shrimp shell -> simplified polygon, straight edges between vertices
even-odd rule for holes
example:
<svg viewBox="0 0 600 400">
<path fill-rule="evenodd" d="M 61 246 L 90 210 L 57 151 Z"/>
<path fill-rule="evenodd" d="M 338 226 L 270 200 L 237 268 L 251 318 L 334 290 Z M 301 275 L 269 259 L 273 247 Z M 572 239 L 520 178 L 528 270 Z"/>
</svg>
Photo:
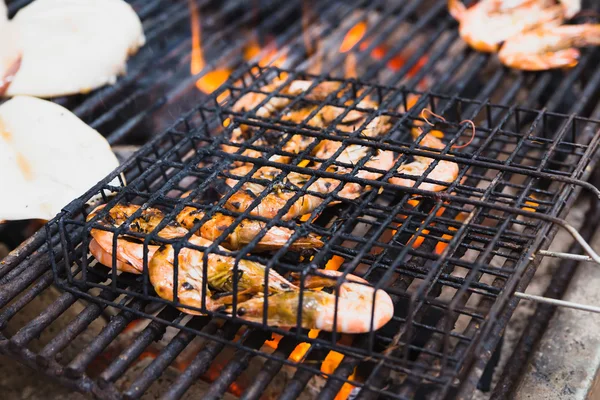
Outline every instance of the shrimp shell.
<svg viewBox="0 0 600 400">
<path fill-rule="evenodd" d="M 255 239 L 266 225 L 264 222 L 248 219 L 243 219 L 235 228 L 223 241 L 221 244 L 225 247 L 231 250 L 241 249 Z M 261 238 L 257 245 L 253 247 L 253 251 L 267 251 L 280 249 L 288 243 L 295 231 L 283 227 L 275 226 L 270 228 Z M 211 241 L 217 240 L 227 228 L 233 224 L 236 218 L 219 213 L 217 213 L 203 224 L 200 228 L 198 232 L 202 237 Z M 193 228 L 195 223 L 203 218 L 204 213 L 192 207 L 187 207 L 177 216 L 177 221 L 183 226 L 189 229 Z M 311 234 L 305 237 L 296 239 L 289 248 L 294 251 L 300 251 L 316 249 L 323 247 L 323 242 Z"/>
<path fill-rule="evenodd" d="M 473 6 L 467 9 L 460 0 L 448 0 L 448 7 L 451 14 L 459 23 L 459 33 L 462 39 L 474 49 L 483 52 L 497 52 L 500 47 L 501 43 L 526 31 L 546 25 L 560 25 L 564 19 L 564 9 L 559 5 L 554 5 L 554 0 L 515 0 L 510 2 L 495 0 L 481 0 Z"/>
<path fill-rule="evenodd" d="M 308 290 L 304 291 L 301 303 L 299 291 L 293 291 L 276 294 L 268 297 L 267 317 L 267 324 L 283 327 L 297 327 L 297 315 L 299 307 L 301 308 L 301 327 L 308 329 L 319 329 L 327 331 L 334 331 L 354 334 L 371 332 L 371 324 L 374 331 L 378 330 L 391 320 L 394 314 L 394 306 L 391 298 L 385 291 L 380 289 L 376 290 L 372 287 L 367 285 L 368 281 L 353 275 L 346 275 L 346 281 L 339 285 L 339 296 L 322 291 L 316 291 Z M 259 323 L 263 322 L 264 310 L 264 298 L 256 297 L 238 304 L 237 315 L 243 319 Z M 342 273 L 338 271 L 326 270 L 321 270 L 318 272 L 324 274 L 331 278 L 314 277 L 317 284 L 333 287 Z M 315 287 L 314 285 L 307 281 L 307 286 Z M 334 319 L 337 323 L 334 327 Z"/>
<path fill-rule="evenodd" d="M 266 272 L 266 267 L 259 263 L 243 259 L 236 263 L 235 257 L 212 253 L 207 254 L 208 262 L 206 266 L 207 276 L 204 276 L 204 251 L 184 247 L 179 251 L 177 267 L 178 271 L 177 294 L 179 303 L 183 305 L 179 309 L 187 313 L 195 315 L 203 315 L 199 312 L 185 307 L 186 306 L 201 308 L 204 299 L 207 310 L 213 311 L 231 303 L 232 299 L 231 295 L 222 297 L 217 299 L 213 298 L 211 290 L 221 292 L 231 292 L 233 289 L 234 273 L 238 272 L 238 282 L 237 291 L 238 301 L 242 301 L 263 291 Z M 165 245 L 158 249 L 150 261 L 148 266 L 150 281 L 161 298 L 173 302 L 174 284 L 173 270 L 175 267 L 175 249 L 170 245 Z M 268 293 L 276 293 L 297 290 L 296 286 L 271 269 L 268 269 Z M 191 245 L 206 247 L 212 245 L 211 241 L 198 236 L 191 236 L 188 241 Z M 206 295 L 203 299 L 202 292 L 206 280 Z M 219 246 L 220 251 L 226 250 Z"/>
<path fill-rule="evenodd" d="M 143 270 L 144 246 L 137 238 L 131 238 L 123 234 L 117 241 L 116 250 L 117 268 L 126 272 L 141 274 Z M 89 246 L 92 255 L 102 264 L 112 268 L 113 241 L 113 232 L 93 228 L 90 232 L 93 239 Z M 163 214 L 159 209 L 149 208 L 142 211 L 141 215 L 133 220 L 129 225 L 130 230 L 142 233 L 151 233 L 163 219 Z M 116 228 L 121 225 L 140 208 L 140 206 L 119 204 L 112 207 L 104 218 L 97 223 Z M 158 237 L 169 238 L 181 237 L 188 233 L 187 229 L 172 224 L 167 226 L 160 231 Z M 148 254 L 146 259 L 150 260 L 159 245 L 147 245 Z M 92 219 L 105 205 L 99 205 L 88 217 L 88 221 Z"/>
<path fill-rule="evenodd" d="M 566 25 L 555 27 L 544 27 L 508 40 L 499 52 L 499 59 L 505 66 L 530 71 L 538 71 L 556 68 L 571 67 L 577 65 L 580 52 L 575 47 L 582 47 L 590 45 L 600 45 L 600 24 L 582 24 L 580 25 Z"/>
</svg>

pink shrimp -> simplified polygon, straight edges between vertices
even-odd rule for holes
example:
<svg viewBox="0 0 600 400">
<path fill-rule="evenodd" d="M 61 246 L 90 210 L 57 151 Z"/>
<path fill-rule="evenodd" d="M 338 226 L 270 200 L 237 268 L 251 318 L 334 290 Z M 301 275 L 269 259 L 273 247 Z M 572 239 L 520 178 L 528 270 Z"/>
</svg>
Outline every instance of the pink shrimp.
<svg viewBox="0 0 600 400">
<path fill-rule="evenodd" d="M 293 327 L 297 326 L 298 309 L 301 308 L 301 326 L 307 329 L 317 329 L 355 334 L 378 330 L 391 320 L 394 314 L 394 305 L 389 295 L 384 290 L 372 288 L 365 279 L 352 275 L 347 275 L 344 282 L 339 285 L 339 296 L 322 291 L 305 290 L 302 295 L 302 302 L 300 302 L 300 294 L 297 290 L 279 293 L 268 297 L 267 322 L 268 326 Z M 255 297 L 238 305 L 237 312 L 238 316 L 245 320 L 262 323 L 264 314 L 264 297 Z M 343 274 L 339 271 L 327 270 L 318 270 L 327 277 L 312 276 L 306 277 L 305 288 L 335 287 L 337 279 Z"/>
<path fill-rule="evenodd" d="M 140 274 L 143 270 L 144 246 L 140 240 L 123 234 L 117 241 L 116 249 L 117 268 L 123 271 Z M 93 238 L 89 245 L 90 251 L 99 262 L 112 268 L 113 242 L 113 233 L 109 231 L 100 229 L 92 229 L 90 233 Z M 163 214 L 159 209 L 149 208 L 142 211 L 141 215 L 130 223 L 128 227 L 132 232 L 151 233 L 163 219 Z M 108 213 L 99 223 L 110 228 L 115 228 L 120 226 L 140 208 L 136 205 L 116 205 L 110 209 Z M 162 229 L 157 236 L 164 238 L 171 238 L 184 236 L 189 231 L 177 225 L 171 224 Z M 147 245 L 147 259 L 150 260 L 159 246 L 155 245 Z M 106 205 L 101 205 L 91 212 L 87 220 L 92 219 Z"/>
<path fill-rule="evenodd" d="M 476 50 L 483 52 L 497 52 L 502 42 L 529 30 L 546 25 L 560 25 L 565 19 L 565 8 L 555 4 L 553 0 L 514 0 L 510 1 L 492 0 L 481 0 L 473 6 L 467 9 L 460 0 L 448 0 L 448 7 L 451 14 L 459 23 L 459 33 L 462 39 Z M 570 4 L 568 8 L 571 13 L 576 5 Z"/>
<path fill-rule="evenodd" d="M 556 68 L 571 67 L 577 65 L 580 52 L 574 47 L 582 47 L 592 45 L 600 45 L 600 24 L 583 24 L 579 25 L 566 25 L 555 27 L 545 27 L 523 34 L 511 39 L 507 40 L 498 55 L 500 60 L 504 65 L 514 68 L 531 71 L 538 71 Z"/>
</svg>

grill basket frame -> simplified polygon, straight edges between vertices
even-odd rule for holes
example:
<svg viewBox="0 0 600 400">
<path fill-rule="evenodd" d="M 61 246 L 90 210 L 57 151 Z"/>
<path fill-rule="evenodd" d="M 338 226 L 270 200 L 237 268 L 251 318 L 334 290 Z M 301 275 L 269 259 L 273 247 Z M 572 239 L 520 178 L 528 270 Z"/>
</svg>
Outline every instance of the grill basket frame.
<svg viewBox="0 0 600 400">
<path fill-rule="evenodd" d="M 99 195 L 107 202 L 106 191 L 116 191 L 120 198 L 146 198 L 145 204 L 168 206 L 172 217 L 186 205 L 204 205 L 167 196 L 164 191 L 174 189 L 181 194 L 181 188 L 160 188 L 161 196 L 155 190 L 152 174 L 159 178 L 190 174 L 201 180 L 212 173 L 223 174 L 214 167 L 194 168 L 202 158 L 218 154 L 223 165 L 232 160 L 251 161 L 258 167 L 264 165 L 327 177 L 327 171 L 316 172 L 269 161 L 222 153 L 217 148 L 227 137 L 200 134 L 221 127 L 228 117 L 234 122 L 225 131 L 241 123 L 281 132 L 285 135 L 302 134 L 321 139 L 336 140 L 334 126 L 321 131 L 307 126 L 294 126 L 277 118 L 260 118 L 253 111 L 235 112 L 230 106 L 244 94 L 258 91 L 276 75 L 285 76 L 287 80 L 310 79 L 316 82 L 340 81 L 346 97 L 328 99 L 315 105 L 345 106 L 349 113 L 363 96 L 375 96 L 384 109 L 388 106 L 408 108 L 409 95 L 419 96 L 417 104 L 407 112 L 368 110 L 367 121 L 383 114 L 393 117 L 397 139 L 388 135 L 376 141 L 357 136 L 344 138 L 342 142 L 393 150 L 405 155 L 396 166 L 410 157 L 426 155 L 436 160 L 457 161 L 460 167 L 460 178 L 488 183 L 484 190 L 468 183 L 453 183 L 448 191 L 433 194 L 420 189 L 398 187 L 378 181 L 363 182 L 360 178 L 340 177 L 343 182 L 369 183 L 374 189 L 349 208 L 368 208 L 379 188 L 396 193 L 406 205 L 411 196 L 419 196 L 419 206 L 412 209 L 394 207 L 405 219 L 397 229 L 404 239 L 400 264 L 388 269 L 374 284 L 394 297 L 397 311 L 401 302 L 407 316 L 393 318 L 400 327 L 384 338 L 375 331 L 364 335 L 350 346 L 338 344 L 341 335 L 321 333 L 317 338 L 310 338 L 305 330 L 286 331 L 253 324 L 249 335 L 261 333 L 267 339 L 273 332 L 286 337 L 285 347 L 297 342 L 311 343 L 314 353 L 334 351 L 344 354 L 347 360 L 369 359 L 373 369 L 363 382 L 341 379 L 375 392 L 398 396 L 385 390 L 376 373 L 384 369 L 405 375 L 414 390 L 439 390 L 442 395 L 462 383 L 469 370 L 468 365 L 481 356 L 479 345 L 492 328 L 518 284 L 536 250 L 546 242 L 566 202 L 574 196 L 576 186 L 590 188 L 583 180 L 585 167 L 595 153 L 600 135 L 600 131 L 582 138 L 581 132 L 600 123 L 589 119 L 514 106 L 508 107 L 458 97 L 369 84 L 355 80 L 344 80 L 252 65 L 237 72 L 207 103 L 197 107 L 145 146 L 128 161 L 83 196 L 66 207 L 65 211 L 47 225 L 48 239 L 57 231 L 60 238 L 58 245 L 48 241 L 56 285 L 78 296 L 158 321 L 268 359 L 270 355 L 258 350 L 180 323 L 180 319 L 169 321 L 144 312 L 142 305 L 158 299 L 150 294 L 151 286 L 144 275 L 141 289 L 133 291 L 122 287 L 137 284 L 102 266 L 89 267 L 89 258 L 80 256 L 82 272 L 79 279 L 60 263 L 72 256 L 79 241 L 86 247 L 92 225 L 76 219 L 93 195 Z M 418 105 L 426 106 L 446 117 L 444 124 L 447 147 L 438 154 L 410 140 L 409 130 L 419 120 Z M 521 252 L 520 256 L 502 257 L 514 265 L 511 269 L 491 267 L 484 262 L 475 263 L 452 261 L 451 252 L 475 250 L 470 242 L 487 243 L 500 243 L 500 249 Z M 359 245 L 360 240 L 338 233 L 349 223 L 342 221 L 342 227 L 326 228 L 307 222 L 301 223 L 298 236 L 309 232 L 329 235 L 324 248 L 327 254 L 295 271 L 307 274 L 317 265 L 322 268 L 330 255 L 354 256 L 334 249 L 333 242 L 352 239 Z M 423 322 L 428 311 L 446 307 L 445 315 L 467 315 L 481 322 L 470 339 L 452 330 L 453 318 L 438 320 L 438 326 Z M 519 239 L 518 231 L 503 233 L 485 230 L 474 221 L 483 213 L 483 219 L 494 219 L 494 215 L 485 209 L 508 214 L 511 218 L 497 218 L 495 223 L 523 227 L 521 245 L 510 247 L 508 239 Z M 495 298 L 484 316 L 455 299 L 470 295 Z M 462 119 L 478 120 L 474 143 L 459 152 L 451 148 L 452 144 L 467 140 L 471 131 Z M 453 287 L 461 294 L 446 304 L 424 294 Z M 323 374 L 314 364 L 310 351 L 303 363 L 274 359 L 314 374 Z M 464 340 L 463 357 L 455 361 L 449 351 L 452 345 Z M 469 220 L 464 223 L 452 222 L 464 209 L 455 205 L 469 206 Z M 375 247 L 387 250 L 386 244 L 374 239 L 368 249 L 357 248 L 363 255 Z M 393 272 L 400 272 L 399 287 L 385 287 Z M 450 273 L 459 267 L 466 268 L 466 278 L 459 280 Z M 420 348 L 413 340 L 425 332 L 430 338 Z M 440 259 L 431 254 L 440 242 L 446 244 Z M 491 284 L 480 284 L 478 273 L 495 278 Z M 255 150 L 284 154 L 281 149 L 253 146 Z M 220 104 L 216 99 L 224 92 L 230 92 L 231 100 Z M 485 257 L 504 255 L 494 244 Z M 410 295 L 406 290 L 412 283 L 411 278 L 422 282 Z M 442 368 L 427 373 L 435 358 L 441 361 Z M 479 173 L 481 169 L 496 170 L 498 179 Z M 285 222 L 261 220 L 269 226 L 291 226 Z M 570 154 L 575 160 L 553 159 L 551 155 Z M 196 150 L 192 157 L 181 162 L 176 159 L 188 156 L 188 148 Z M 102 275 L 114 274 L 111 283 L 102 283 Z M 386 356 L 375 348 L 382 343 L 388 346 Z M 93 286 L 110 297 L 88 293 Z M 503 190 L 512 185 L 517 192 L 512 197 Z M 359 259 L 344 272 L 351 272 L 364 259 Z M 413 338 L 407 346 L 398 332 Z M 527 184 L 514 184 L 516 175 L 522 177 Z M 412 248 L 418 237 L 422 237 L 422 247 Z M 273 259 L 255 258 L 274 267 Z M 310 155 L 300 153 L 295 160 L 310 159 Z M 537 148 L 541 155 L 536 159 L 529 150 Z M 504 188 L 496 196 L 490 185 Z M 234 317 L 228 324 L 248 323 Z M 292 102 L 311 102 L 298 95 Z M 344 200 L 328 194 L 327 201 Z M 127 175 L 128 185 L 124 187 L 121 174 Z M 495 154 L 505 159 L 501 161 L 485 155 Z M 239 146 L 241 151 L 254 145 L 246 143 Z M 207 213 L 228 212 L 220 207 Z M 365 211 L 382 214 L 385 208 Z M 438 351 L 424 347 L 433 342 Z M 355 171 L 364 165 L 364 158 L 356 166 Z M 505 284 L 499 285 L 500 278 L 509 278 Z M 423 124 L 424 135 L 432 129 Z M 413 226 L 407 222 L 411 217 L 417 221 Z M 512 145 L 516 146 L 513 152 L 505 151 Z M 213 147 L 209 151 L 198 143 Z M 342 103 L 347 100 L 353 104 L 349 107 Z M 134 187 L 142 183 L 146 190 Z M 230 319 L 220 312 L 217 317 Z M 238 220 L 249 217 L 245 212 Z M 110 184 L 120 182 L 120 188 Z"/>
</svg>

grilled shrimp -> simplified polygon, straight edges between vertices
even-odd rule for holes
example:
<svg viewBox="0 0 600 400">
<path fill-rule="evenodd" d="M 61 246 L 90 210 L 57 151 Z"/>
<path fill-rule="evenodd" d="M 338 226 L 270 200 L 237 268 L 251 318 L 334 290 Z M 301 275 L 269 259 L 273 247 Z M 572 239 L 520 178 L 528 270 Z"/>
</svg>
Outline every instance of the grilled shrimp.
<svg viewBox="0 0 600 400">
<path fill-rule="evenodd" d="M 544 27 L 518 36 L 506 41 L 499 53 L 499 58 L 504 65 L 522 70 L 535 71 L 546 70 L 554 68 L 572 67 L 577 64 L 580 53 L 575 47 L 582 47 L 592 45 L 600 45 L 600 24 L 582 24 L 580 25 L 565 25 L 553 27 Z"/>
<path fill-rule="evenodd" d="M 313 81 L 294 80 L 288 85 L 281 87 L 283 80 L 277 79 L 271 83 L 261 87 L 259 91 L 253 91 L 245 94 L 233 104 L 232 109 L 237 112 L 241 112 L 251 110 L 255 108 L 268 97 L 268 93 L 274 92 L 283 96 L 273 96 L 263 105 L 256 110 L 256 115 L 260 117 L 268 117 L 287 106 L 291 102 L 290 98 L 285 96 L 290 96 L 299 95 L 309 89 Z M 305 99 L 310 100 L 323 100 L 331 93 L 339 88 L 340 84 L 337 82 L 326 81 L 315 86 L 310 92 L 306 94 Z"/>
<path fill-rule="evenodd" d="M 321 101 L 331 94 L 339 89 L 341 85 L 339 82 L 331 81 L 324 81 L 316 85 L 307 93 L 305 95 L 304 99 L 316 101 Z M 295 80 L 290 83 L 288 91 L 289 95 L 299 95 L 308 91 L 313 84 L 313 81 L 307 80 Z"/>
<path fill-rule="evenodd" d="M 140 274 L 143 270 L 144 244 L 137 238 L 124 235 L 117 240 L 116 252 L 117 268 L 121 271 Z M 113 242 L 113 232 L 93 228 L 90 232 L 93 238 L 88 249 L 101 264 L 112 267 Z M 141 216 L 134 219 L 128 226 L 129 230 L 141 233 L 151 233 L 163 219 L 164 215 L 159 209 L 149 208 L 142 211 Z M 115 228 L 120 226 L 141 207 L 136 205 L 116 205 L 110 209 L 108 214 L 97 223 Z M 184 236 L 189 230 L 172 223 L 161 230 L 157 236 L 167 239 Z M 147 245 L 149 261 L 159 246 L 155 245 Z M 106 205 L 99 205 L 88 217 L 89 222 Z"/>
<path fill-rule="evenodd" d="M 263 197 L 258 205 L 250 211 L 252 215 L 257 215 L 267 218 L 274 218 L 277 214 L 295 195 L 297 191 L 307 183 L 309 176 L 292 172 L 287 175 L 284 183 Z M 326 195 L 336 189 L 343 182 L 333 178 L 319 178 L 308 187 L 307 191 L 323 195 L 305 194 L 299 197 L 282 217 L 283 220 L 290 220 L 310 213 L 323 203 Z M 383 174 L 367 169 L 388 170 L 394 163 L 394 156 L 392 152 L 377 150 L 377 154 L 371 157 L 364 165 L 365 169 L 360 169 L 355 176 L 362 179 L 375 180 L 380 178 Z M 251 183 L 232 195 L 225 204 L 225 208 L 233 211 L 242 212 L 248 209 L 260 193 L 265 190 L 264 186 Z M 364 146 L 356 146 L 352 145 L 347 148 L 348 152 L 344 152 L 338 157 L 338 161 L 350 164 L 354 164 L 367 155 L 369 149 Z M 338 192 L 337 196 L 351 200 L 357 198 L 368 189 L 357 183 L 346 183 L 342 189 Z M 264 173 L 271 167 L 263 167 L 254 174 L 254 178 L 271 179 L 274 175 Z M 331 166 L 330 171 L 341 175 L 350 173 L 352 169 L 339 166 Z M 242 168 L 236 169 L 239 175 L 243 175 Z M 228 184 L 233 187 L 235 180 L 229 180 Z M 249 171 L 252 167 L 248 166 L 245 171 Z M 274 168 L 270 170 L 280 171 Z"/>
<path fill-rule="evenodd" d="M 224 247 L 233 250 L 240 249 L 252 241 L 261 231 L 265 227 L 266 223 L 254 220 L 244 219 L 235 227 L 234 231 L 227 236 L 222 243 Z M 274 226 L 267 231 L 254 248 L 254 250 L 259 251 L 277 250 L 287 244 L 294 233 L 292 230 L 282 227 Z M 217 240 L 226 229 L 233 224 L 235 217 L 217 213 L 200 227 L 198 234 L 206 239 L 213 241 Z M 190 207 L 185 207 L 177 217 L 177 221 L 183 226 L 189 229 L 193 229 L 194 224 L 202 219 L 204 215 L 203 211 Z M 290 245 L 290 249 L 294 251 L 300 251 L 320 248 L 324 245 L 318 238 L 311 234 L 303 238 L 299 238 Z"/>
<path fill-rule="evenodd" d="M 94 256 L 99 263 L 108 267 L 112 269 L 112 263 L 113 259 L 112 255 L 112 251 L 108 251 L 101 247 L 95 239 L 92 239 L 89 244 L 89 249 L 90 253 Z M 134 266 L 128 262 L 121 261 L 118 256 L 116 262 L 116 269 L 119 271 L 136 274 L 141 274 L 143 266 L 139 265 Z M 156 249 L 154 246 L 149 246 L 149 252 L 148 254 L 149 260 L 154 253 Z"/>
<path fill-rule="evenodd" d="M 184 306 L 178 309 L 184 312 L 195 315 L 202 315 L 199 311 L 187 309 L 185 306 L 201 308 L 204 300 L 207 310 L 212 311 L 217 310 L 232 303 L 233 299 L 232 295 L 236 262 L 235 258 L 219 254 L 211 253 L 207 255 L 207 266 L 204 265 L 204 252 L 184 247 L 178 252 L 178 267 L 177 294 L 178 302 Z M 160 246 L 149 263 L 149 278 L 157 294 L 162 298 L 169 301 L 173 301 L 174 286 L 174 279 L 173 275 L 175 256 L 174 248 L 170 245 Z M 237 264 L 238 283 L 236 296 L 238 301 L 243 302 L 264 291 L 266 267 L 256 262 L 241 259 Z M 268 275 L 268 292 L 276 294 L 287 291 L 298 290 L 296 286 L 285 279 L 274 270 L 270 269 Z M 199 236 L 192 236 L 188 242 L 194 245 L 205 247 L 211 246 L 212 242 Z M 203 299 L 202 294 L 205 278 L 207 284 L 206 295 Z M 203 275 L 206 266 L 207 276 Z M 219 246 L 220 251 L 226 250 Z"/>
<path fill-rule="evenodd" d="M 307 329 L 317 329 L 347 333 L 366 333 L 372 330 L 377 330 L 384 326 L 394 315 L 394 305 L 389 295 L 381 289 L 377 290 L 367 285 L 367 281 L 354 275 L 346 275 L 346 281 L 339 286 L 339 296 L 322 291 L 305 290 L 302 294 L 302 303 L 299 291 L 290 291 L 272 295 L 268 297 L 267 324 L 271 326 L 290 327 L 297 326 L 298 309 L 301 305 L 301 326 Z M 243 319 L 259 323 L 263 322 L 264 310 L 264 297 L 255 297 L 238 305 L 237 314 Z M 341 276 L 342 272 L 330 270 L 320 270 L 319 272 L 329 277 L 310 276 L 306 278 L 306 288 L 335 287 L 337 278 Z"/>
<path fill-rule="evenodd" d="M 275 190 L 267 194 L 250 213 L 272 219 L 294 197 L 298 189 L 304 186 L 310 177 L 306 175 L 293 172 L 287 175 L 285 183 Z M 300 196 L 283 216 L 283 220 L 290 220 L 311 212 L 322 204 L 326 195 L 336 189 L 341 182 L 332 178 L 319 178 L 308 187 L 308 191 L 323 195 L 323 197 L 311 194 L 307 194 Z M 376 150 L 374 154 L 356 174 L 357 178 L 372 180 L 378 179 L 383 175 L 370 169 L 385 171 L 392 167 L 394 162 L 393 152 Z M 249 208 L 259 194 L 265 190 L 264 186 L 251 182 L 246 184 L 229 198 L 224 207 L 232 211 L 243 212 Z M 336 159 L 340 163 L 354 165 L 369 154 L 371 149 L 366 146 L 353 144 L 346 147 Z M 378 136 L 385 132 L 389 124 L 389 116 L 378 116 L 369 123 L 364 131 L 366 136 L 373 137 Z M 329 140 L 324 140 L 316 149 L 315 156 L 324 159 L 331 158 L 341 146 L 341 142 Z M 367 188 L 357 183 L 346 183 L 342 189 L 338 192 L 338 196 L 350 200 L 358 198 Z M 261 167 L 252 177 L 262 179 L 271 180 L 282 171 L 272 167 Z M 335 165 L 330 167 L 328 171 L 343 175 L 351 173 L 352 168 Z M 234 175 L 245 176 L 253 167 L 249 165 L 229 171 Z M 231 188 L 236 184 L 237 180 L 231 179 L 226 182 Z"/>
<path fill-rule="evenodd" d="M 234 103 L 232 107 L 233 111 L 242 112 L 252 110 L 267 98 L 268 93 L 276 92 L 284 95 L 288 94 L 286 88 L 280 88 L 283 80 L 277 79 L 271 83 L 261 87 L 259 91 L 252 91 L 245 94 Z M 256 110 L 256 115 L 260 117 L 268 117 L 272 114 L 288 105 L 291 101 L 289 98 L 280 96 L 273 96 L 263 105 Z"/>
<path fill-rule="evenodd" d="M 432 180 L 444 182 L 450 184 L 456 180 L 458 176 L 459 170 L 458 164 L 445 160 L 439 160 L 431 172 L 428 173 L 426 177 Z M 414 161 L 400 166 L 397 171 L 399 173 L 418 177 L 423 176 L 434 161 L 434 159 L 422 156 L 414 156 Z M 445 148 L 444 143 L 430 133 L 427 133 L 419 143 L 421 146 L 441 150 Z M 389 182 L 399 186 L 412 187 L 416 184 L 416 179 L 403 178 L 399 177 L 391 177 Z M 431 191 L 435 192 L 445 190 L 448 185 L 423 182 L 418 187 L 418 189 Z M 416 135 L 421 130 L 414 130 L 412 135 Z"/>
<path fill-rule="evenodd" d="M 555 4 L 554 0 L 514 0 L 510 1 L 496 0 L 481 0 L 473 6 L 467 9 L 460 0 L 448 0 L 448 6 L 450 13 L 459 23 L 459 33 L 462 39 L 476 50 L 483 52 L 497 52 L 502 42 L 532 29 L 547 25 L 560 25 L 573 11 L 578 12 L 577 4 L 581 0 L 569 0 L 564 2 L 565 6 Z"/>
<path fill-rule="evenodd" d="M 231 143 L 241 145 L 250 137 L 245 133 L 250 132 L 248 129 L 242 129 L 241 127 L 237 127 L 232 130 L 229 141 Z M 247 148 L 240 154 L 247 157 L 260 158 L 262 157 L 262 153 L 256 149 Z M 232 145 L 228 144 L 222 144 L 221 147 L 223 151 L 232 154 L 237 153 L 239 149 L 239 146 Z M 267 140 L 261 138 L 256 140 L 253 144 L 256 146 L 268 146 L 269 144 Z M 235 166 L 239 166 L 244 165 L 244 162 L 238 160 L 231 163 Z"/>
</svg>

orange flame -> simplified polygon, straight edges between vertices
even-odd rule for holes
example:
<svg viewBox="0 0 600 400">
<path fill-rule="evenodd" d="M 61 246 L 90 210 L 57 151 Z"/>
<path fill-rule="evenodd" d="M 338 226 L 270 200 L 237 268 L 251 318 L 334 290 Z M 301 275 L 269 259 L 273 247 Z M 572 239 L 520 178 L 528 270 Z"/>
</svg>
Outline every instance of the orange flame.
<svg viewBox="0 0 600 400">
<path fill-rule="evenodd" d="M 243 52 L 243 56 L 244 60 L 248 61 L 253 59 L 259 55 L 261 49 L 257 41 L 253 38 L 244 49 Z"/>
<path fill-rule="evenodd" d="M 313 12 L 310 6 L 308 0 L 304 0 L 302 3 L 302 18 L 301 20 L 302 24 L 303 40 L 307 55 L 312 55 L 315 49 L 309 33 L 310 20 L 313 19 Z"/>
<path fill-rule="evenodd" d="M 343 40 L 340 46 L 339 51 L 343 53 L 350 51 L 364 36 L 366 32 L 367 28 L 366 22 L 362 21 L 355 25 L 348 31 Z"/>
<path fill-rule="evenodd" d="M 423 229 L 421 233 L 418 228 L 414 236 L 413 234 L 409 240 L 411 240 L 417 235 L 418 235 L 412 245 L 412 248 L 416 249 L 420 247 L 423 243 L 426 235 L 427 235 L 431 232 L 427 229 Z M 434 250 L 436 254 L 440 255 L 447 246 L 447 243 L 439 241 L 436 245 L 435 250 Z M 413 199 L 408 200 L 408 204 L 413 207 L 417 207 L 419 203 L 419 200 Z M 445 210 L 445 207 L 440 207 L 436 213 L 438 217 L 442 216 Z M 442 238 L 446 240 L 451 240 L 453 236 L 448 234 L 442 234 Z M 459 213 L 455 219 L 459 221 L 464 220 L 464 216 L 463 213 Z M 398 228 L 402 227 L 402 223 L 393 223 Z M 457 229 L 453 227 L 448 227 L 448 230 L 452 231 L 456 231 Z M 398 230 L 394 229 L 391 231 L 393 236 L 396 234 Z M 403 215 L 397 215 L 401 219 L 407 218 Z"/>
<path fill-rule="evenodd" d="M 530 207 L 523 207 L 521 208 L 525 211 L 536 212 L 538 207 L 540 206 L 540 204 L 534 201 L 525 200 L 525 204 Z M 533 194 L 529 195 L 532 199 L 536 199 L 536 196 Z"/>
<path fill-rule="evenodd" d="M 308 350 L 310 346 L 308 343 L 300 343 L 290 355 L 289 358 L 295 361 L 301 361 Z M 344 261 L 342 257 L 335 255 L 327 262 L 325 269 L 328 270 L 338 270 Z M 264 343 L 273 348 L 277 348 L 282 336 L 277 334 L 273 334 L 273 339 L 272 339 Z M 319 330 L 314 329 L 309 331 L 308 338 L 316 338 L 319 332 Z M 302 219 L 308 219 L 308 214 L 300 218 Z"/>
<path fill-rule="evenodd" d="M 343 358 L 343 354 L 334 351 L 330 351 L 323 362 L 320 370 L 325 373 L 330 374 L 338 367 Z M 303 342 L 296 346 L 294 350 L 290 353 L 289 360 L 296 362 L 302 362 L 311 346 L 309 343 Z M 326 270 L 338 270 L 344 262 L 344 258 L 334 254 L 325 267 Z M 348 398 L 355 386 L 348 383 L 345 383 L 336 396 L 335 400 L 344 400 Z M 276 348 L 283 336 L 274 333 L 271 340 L 265 342 L 269 347 Z M 315 329 L 310 329 L 307 337 L 312 339 L 316 338 L 321 330 Z M 352 337 L 343 335 L 339 343 L 346 344 L 350 344 Z M 302 222 L 308 220 L 310 215 L 305 215 L 301 217 Z M 348 378 L 354 380 L 354 373 Z"/>
<path fill-rule="evenodd" d="M 223 368 L 222 364 L 212 363 L 209 368 L 209 370 L 205 373 L 205 377 L 208 381 L 212 382 L 219 378 L 221 374 Z M 237 397 L 241 397 L 242 393 L 246 390 L 243 388 L 235 381 L 228 387 L 228 392 L 232 394 Z"/>
<path fill-rule="evenodd" d="M 127 325 L 123 331 L 122 333 L 126 333 L 134 330 L 139 326 L 144 323 L 146 323 L 147 320 L 143 319 L 136 319 L 127 324 Z"/>
<path fill-rule="evenodd" d="M 260 55 L 261 51 L 265 53 L 260 59 L 256 61 L 259 66 L 264 67 L 270 65 L 277 67 L 281 67 L 287 58 L 285 54 L 278 56 L 278 50 L 275 38 L 271 36 L 267 38 L 265 47 L 261 47 L 255 34 L 250 41 L 245 47 L 243 51 L 243 58 L 247 61 L 255 60 Z"/>
<path fill-rule="evenodd" d="M 328 270 L 338 270 L 344 262 L 344 258 L 341 257 L 336 255 L 333 255 L 331 259 L 327 262 L 325 269 Z"/>
<path fill-rule="evenodd" d="M 343 360 L 344 355 L 340 353 L 334 351 L 330 351 L 323 362 L 321 368 L 322 373 L 332 374 Z M 351 384 L 346 382 L 337 394 L 334 400 L 347 400 L 355 386 Z M 351 380 L 355 379 L 355 372 L 354 370 L 348 379 Z M 343 342 L 343 339 L 339 342 Z"/>
<path fill-rule="evenodd" d="M 345 74 L 346 78 L 355 78 L 358 76 L 357 69 L 357 63 L 355 54 L 351 53 L 347 56 L 345 64 Z"/>
<path fill-rule="evenodd" d="M 396 54 L 386 64 L 388 68 L 394 71 L 398 71 L 405 65 L 407 60 L 400 54 Z M 385 44 L 381 44 L 372 49 L 370 54 L 372 58 L 376 60 L 380 60 L 384 58 L 390 51 L 389 47 Z M 427 56 L 422 56 L 412 68 L 408 71 L 407 76 L 412 77 L 416 75 L 422 67 L 426 64 L 428 60 Z M 366 40 L 361 43 L 359 47 L 360 51 L 364 51 L 370 46 L 371 42 L 370 40 Z"/>
<path fill-rule="evenodd" d="M 192 43 L 190 69 L 191 75 L 196 75 L 202 72 L 206 65 L 202 48 L 201 25 L 199 10 L 194 0 L 188 0 L 188 4 L 190 12 L 191 23 Z M 220 68 L 205 74 L 196 81 L 196 87 L 204 93 L 209 94 L 213 92 L 223 84 L 228 79 L 231 74 L 231 69 L 225 68 Z"/>
<path fill-rule="evenodd" d="M 188 4 L 190 12 L 191 23 L 192 41 L 192 46 L 190 71 L 192 75 L 198 74 L 204 67 L 204 59 L 201 46 L 201 28 L 198 8 L 194 0 L 188 0 Z"/>
</svg>

